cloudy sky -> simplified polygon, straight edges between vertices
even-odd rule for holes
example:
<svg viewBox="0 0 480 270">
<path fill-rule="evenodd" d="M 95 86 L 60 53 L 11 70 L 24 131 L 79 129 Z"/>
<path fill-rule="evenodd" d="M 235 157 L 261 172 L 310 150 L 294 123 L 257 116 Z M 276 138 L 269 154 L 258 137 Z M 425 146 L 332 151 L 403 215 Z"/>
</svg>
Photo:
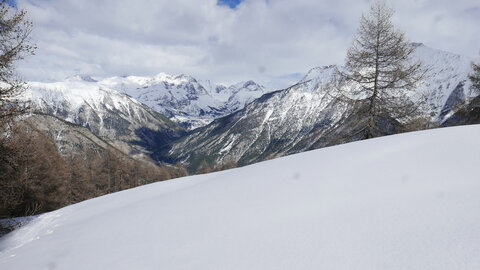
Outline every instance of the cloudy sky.
<svg viewBox="0 0 480 270">
<path fill-rule="evenodd" d="M 252 79 L 272 88 L 285 87 L 296 81 L 312 67 L 342 63 L 358 24 L 361 13 L 367 11 L 371 1 L 361 0 L 126 0 L 17 0 L 17 7 L 26 9 L 35 26 L 32 36 L 38 46 L 37 54 L 19 65 L 20 72 L 28 80 L 48 81 L 57 80 L 76 74 L 105 77 L 119 75 L 152 75 L 162 72 L 173 74 L 188 74 L 200 79 L 211 79 L 216 82 L 229 83 Z M 424 43 L 428 46 L 473 57 L 478 55 L 480 48 L 480 0 L 392 0 L 388 3 L 396 10 L 394 21 L 412 41 Z"/>
</svg>

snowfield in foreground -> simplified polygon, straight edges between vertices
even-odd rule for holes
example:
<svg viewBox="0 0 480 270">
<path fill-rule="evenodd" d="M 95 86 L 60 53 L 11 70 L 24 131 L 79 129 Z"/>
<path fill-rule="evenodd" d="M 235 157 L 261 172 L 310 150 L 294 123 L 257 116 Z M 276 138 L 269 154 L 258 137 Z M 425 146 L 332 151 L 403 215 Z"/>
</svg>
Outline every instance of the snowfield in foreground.
<svg viewBox="0 0 480 270">
<path fill-rule="evenodd" d="M 94 199 L 42 215 L 24 227 L 0 239 L 0 269 L 66 269 L 70 270 L 99 269 L 243 269 L 289 269 L 346 269 L 416 269 L 420 270 L 431 269 L 480 269 L 480 125 L 433 130 L 386 137 L 327 148 L 260 163 L 246 167 L 205 175 L 188 177 L 154 184 Z"/>
</svg>

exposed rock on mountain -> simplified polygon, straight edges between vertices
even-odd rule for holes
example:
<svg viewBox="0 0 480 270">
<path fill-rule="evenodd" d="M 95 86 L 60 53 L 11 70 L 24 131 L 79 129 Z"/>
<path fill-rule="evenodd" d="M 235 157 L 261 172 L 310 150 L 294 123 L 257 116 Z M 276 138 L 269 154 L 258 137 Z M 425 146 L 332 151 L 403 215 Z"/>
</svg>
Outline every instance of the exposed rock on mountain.
<svg viewBox="0 0 480 270">
<path fill-rule="evenodd" d="M 53 140 L 59 152 L 62 156 L 69 156 L 83 152 L 90 151 L 101 153 L 105 151 L 112 151 L 124 156 L 127 157 L 127 155 L 108 142 L 93 134 L 91 131 L 84 127 L 66 121 L 55 116 L 43 114 L 31 114 L 23 118 L 27 124 L 45 134 Z"/>
<path fill-rule="evenodd" d="M 445 121 L 440 125 L 443 127 L 463 125 L 480 124 L 480 96 L 475 98 L 468 104 L 467 104 L 456 111 Z"/>
</svg>

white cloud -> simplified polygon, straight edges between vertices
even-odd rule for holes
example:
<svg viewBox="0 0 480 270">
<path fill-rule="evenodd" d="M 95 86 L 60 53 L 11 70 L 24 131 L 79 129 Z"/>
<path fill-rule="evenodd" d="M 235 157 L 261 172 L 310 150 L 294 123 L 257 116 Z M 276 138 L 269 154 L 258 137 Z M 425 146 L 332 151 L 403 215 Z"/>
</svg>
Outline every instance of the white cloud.
<svg viewBox="0 0 480 270">
<path fill-rule="evenodd" d="M 20 64 L 19 69 L 28 80 L 58 80 L 77 73 L 98 76 L 127 75 L 151 75 L 161 72 L 176 74 L 186 73 L 198 78 L 228 83 L 250 79 L 275 87 L 284 87 L 298 79 L 298 73 L 304 73 L 314 66 L 342 63 L 361 13 L 368 10 L 369 1 L 349 0 L 245 0 L 234 10 L 216 4 L 216 0 L 139 0 L 135 1 L 125 0 L 18 0 L 18 7 L 26 9 L 35 26 L 33 36 L 39 48 L 36 55 Z M 412 41 L 423 42 L 429 46 L 475 57 L 480 47 L 480 3 L 476 0 L 460 0 L 455 2 L 444 0 L 403 0 L 391 2 L 397 11 L 395 19 L 399 27 L 405 31 Z"/>
</svg>

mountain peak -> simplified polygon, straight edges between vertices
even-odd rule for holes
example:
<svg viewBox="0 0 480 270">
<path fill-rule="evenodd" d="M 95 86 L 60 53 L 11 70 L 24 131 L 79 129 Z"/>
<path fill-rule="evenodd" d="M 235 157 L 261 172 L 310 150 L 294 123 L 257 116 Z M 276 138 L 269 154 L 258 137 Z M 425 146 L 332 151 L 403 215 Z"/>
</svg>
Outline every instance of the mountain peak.
<svg viewBox="0 0 480 270">
<path fill-rule="evenodd" d="M 335 65 L 327 65 L 325 66 L 317 67 L 310 69 L 306 75 L 298 82 L 300 83 L 304 83 L 310 81 L 316 81 L 320 80 L 324 81 L 331 78 L 332 74 L 336 71 L 338 67 Z"/>
<path fill-rule="evenodd" d="M 243 86 L 244 88 L 248 88 L 253 86 L 253 87 L 257 88 L 258 86 L 258 84 L 252 80 L 249 80 L 245 82 Z"/>
<path fill-rule="evenodd" d="M 419 42 L 412 42 L 411 45 L 416 48 L 421 47 L 426 47 L 423 43 Z"/>
<path fill-rule="evenodd" d="M 87 75 L 83 75 L 77 74 L 78 75 L 71 76 L 66 78 L 66 81 L 76 81 L 93 82 L 99 82 L 91 77 L 92 76 Z"/>
<path fill-rule="evenodd" d="M 245 89 L 249 91 L 263 91 L 264 89 L 264 87 L 258 84 L 254 81 L 253 80 L 249 80 L 247 81 L 243 81 L 232 85 L 227 88 L 237 90 L 241 89 Z"/>
</svg>

